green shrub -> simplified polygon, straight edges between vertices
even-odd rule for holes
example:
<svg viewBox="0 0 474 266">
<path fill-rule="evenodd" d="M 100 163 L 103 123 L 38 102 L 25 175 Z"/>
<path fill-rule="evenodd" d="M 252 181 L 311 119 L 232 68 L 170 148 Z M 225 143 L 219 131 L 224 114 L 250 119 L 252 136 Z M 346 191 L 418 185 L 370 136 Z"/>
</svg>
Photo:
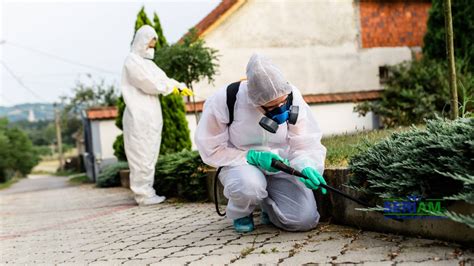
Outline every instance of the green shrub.
<svg viewBox="0 0 474 266">
<path fill-rule="evenodd" d="M 123 134 L 119 134 L 113 144 L 114 154 L 115 157 L 120 161 L 127 161 L 124 145 L 124 138 Z"/>
<path fill-rule="evenodd" d="M 34 166 L 38 164 L 40 159 L 38 154 L 27 134 L 19 128 L 13 127 L 9 127 L 7 119 L 0 119 L 0 182 L 3 182 L 7 181 L 16 174 L 23 176 L 25 176 L 30 173 Z"/>
<path fill-rule="evenodd" d="M 454 38 L 455 57 L 469 61 L 474 60 L 474 31 L 474 1 L 470 0 L 457 0 L 451 1 L 452 5 L 452 11 Z M 424 37 L 424 43 L 423 52 L 426 57 L 442 61 L 447 60 L 446 49 L 444 11 L 443 0 L 433 0 L 432 3 L 427 24 L 427 32 Z M 470 71 L 474 70 L 471 64 Z"/>
<path fill-rule="evenodd" d="M 449 86 L 447 76 L 447 66 L 445 62 L 439 62 L 427 59 L 419 61 L 407 62 L 393 66 L 389 66 L 389 74 L 385 88 L 381 94 L 381 99 L 376 101 L 361 103 L 354 108 L 359 114 L 364 115 L 371 111 L 380 116 L 382 124 L 386 127 L 402 126 L 406 126 L 423 123 L 425 119 L 432 119 L 438 116 L 448 116 L 450 111 L 450 97 Z M 466 103 L 464 108 L 461 113 L 472 112 L 473 108 L 474 81 L 474 77 L 473 73 L 468 71 L 466 62 L 457 61 L 458 81 L 460 88 L 464 90 L 459 93 L 459 103 Z"/>
<path fill-rule="evenodd" d="M 128 169 L 128 163 L 124 162 L 118 162 L 104 167 L 101 172 L 97 178 L 97 183 L 95 184 L 99 187 L 109 187 L 120 186 L 120 179 L 119 172 L 122 170 Z"/>
<path fill-rule="evenodd" d="M 206 168 L 197 151 L 193 151 L 183 150 L 183 151 L 160 156 L 156 166 L 154 187 L 159 195 L 164 195 L 168 197 L 178 197 L 192 201 L 199 201 L 207 199 Z M 120 186 L 120 178 L 118 174 L 120 170 L 128 168 L 128 164 L 124 162 L 119 163 L 108 166 L 99 174 L 97 185 L 100 187 Z"/>
<path fill-rule="evenodd" d="M 206 167 L 202 161 L 197 151 L 193 151 L 183 150 L 184 151 L 166 155 L 160 157 L 156 166 L 155 181 L 154 186 L 158 194 L 167 196 L 168 197 L 179 197 L 193 201 L 198 201 L 207 199 L 206 170 L 205 172 Z"/>
<path fill-rule="evenodd" d="M 411 195 L 418 195 L 424 198 L 438 198 L 464 200 L 474 205 L 474 118 L 462 118 L 454 121 L 448 121 L 440 119 L 435 119 L 427 122 L 426 130 L 415 128 L 405 132 L 395 133 L 390 137 L 372 146 L 351 158 L 349 165 L 351 176 L 348 186 L 363 192 L 383 198 L 392 198 L 405 197 Z M 449 218 L 460 218 L 451 213 Z M 469 219 L 474 219 L 473 217 L 462 220 L 468 224 Z M 469 225 L 474 227 L 474 223 Z"/>
</svg>

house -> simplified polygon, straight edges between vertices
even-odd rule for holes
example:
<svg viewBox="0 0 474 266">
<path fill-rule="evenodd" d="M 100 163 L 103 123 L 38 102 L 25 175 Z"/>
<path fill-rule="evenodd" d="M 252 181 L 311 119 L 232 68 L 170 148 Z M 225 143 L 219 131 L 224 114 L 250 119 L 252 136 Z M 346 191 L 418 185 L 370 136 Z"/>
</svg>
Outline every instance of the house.
<svg viewBox="0 0 474 266">
<path fill-rule="evenodd" d="M 420 56 L 431 1 L 414 0 L 410 1 L 362 0 L 324 0 L 302 1 L 283 0 L 275 1 L 247 0 L 223 0 L 217 7 L 195 26 L 200 37 L 206 41 L 207 45 L 219 50 L 219 69 L 213 85 L 204 81 L 194 85 L 197 98 L 196 109 L 192 103 L 187 104 L 187 116 L 192 134 L 194 134 L 196 126 L 194 111 L 202 112 L 203 101 L 218 89 L 245 76 L 245 70 L 248 60 L 253 53 L 258 52 L 268 56 L 279 66 L 287 79 L 300 89 L 319 122 L 324 135 L 336 134 L 378 128 L 378 118 L 371 113 L 362 118 L 352 110 L 357 102 L 378 99 L 387 73 L 386 65 L 393 65 Z"/>
<path fill-rule="evenodd" d="M 87 176 L 93 181 L 96 181 L 99 173 L 102 168 L 110 164 L 117 162 L 117 159 L 114 155 L 113 144 L 117 136 L 121 134 L 121 130 L 115 126 L 115 119 L 118 115 L 117 107 L 98 107 L 85 110 L 82 115 L 83 119 L 85 151 L 82 155 Z"/>
</svg>

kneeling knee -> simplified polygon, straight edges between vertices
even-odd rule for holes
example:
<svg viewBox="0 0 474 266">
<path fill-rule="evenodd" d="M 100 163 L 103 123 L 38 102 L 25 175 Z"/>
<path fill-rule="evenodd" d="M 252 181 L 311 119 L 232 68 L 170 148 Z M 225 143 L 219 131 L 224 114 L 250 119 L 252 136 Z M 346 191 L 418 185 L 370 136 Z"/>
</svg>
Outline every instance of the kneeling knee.
<svg viewBox="0 0 474 266">
<path fill-rule="evenodd" d="M 268 194 L 265 186 L 260 184 L 247 182 L 245 183 L 232 185 L 227 188 L 226 189 L 230 198 L 235 199 L 243 199 L 247 200 L 251 202 L 259 202 L 268 196 Z"/>
<path fill-rule="evenodd" d="M 312 229 L 316 227 L 319 221 L 320 217 L 319 213 L 317 211 L 313 210 L 314 211 L 303 211 L 296 214 L 293 218 L 294 219 L 289 219 L 285 225 L 288 228 L 284 228 L 287 230 L 292 231 L 307 231 Z"/>
</svg>

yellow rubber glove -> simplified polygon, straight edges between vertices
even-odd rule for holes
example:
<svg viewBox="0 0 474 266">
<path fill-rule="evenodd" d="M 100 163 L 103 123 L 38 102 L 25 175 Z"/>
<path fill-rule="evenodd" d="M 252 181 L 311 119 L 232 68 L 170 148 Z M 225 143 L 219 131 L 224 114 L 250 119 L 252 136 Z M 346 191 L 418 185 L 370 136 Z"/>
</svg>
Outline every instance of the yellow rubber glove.
<svg viewBox="0 0 474 266">
<path fill-rule="evenodd" d="M 184 96 L 193 96 L 193 91 L 188 88 L 183 88 L 181 91 L 181 95 Z"/>
<path fill-rule="evenodd" d="M 176 87 L 174 87 L 172 91 L 173 94 L 175 95 L 179 95 L 181 91 L 182 90 L 180 90 Z"/>
</svg>

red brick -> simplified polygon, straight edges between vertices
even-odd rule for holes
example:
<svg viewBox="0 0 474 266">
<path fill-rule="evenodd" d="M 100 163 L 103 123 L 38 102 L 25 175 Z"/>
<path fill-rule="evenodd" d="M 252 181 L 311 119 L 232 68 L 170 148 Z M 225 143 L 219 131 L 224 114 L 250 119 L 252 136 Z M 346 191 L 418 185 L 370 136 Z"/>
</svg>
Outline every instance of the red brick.
<svg viewBox="0 0 474 266">
<path fill-rule="evenodd" d="M 361 0 L 359 5 L 361 22 L 361 39 L 363 48 L 378 47 L 417 46 L 422 46 L 424 34 L 426 33 L 426 24 L 428 17 L 428 12 L 431 5 L 430 1 L 415 0 L 407 2 L 403 1 L 365 0 Z"/>
</svg>

